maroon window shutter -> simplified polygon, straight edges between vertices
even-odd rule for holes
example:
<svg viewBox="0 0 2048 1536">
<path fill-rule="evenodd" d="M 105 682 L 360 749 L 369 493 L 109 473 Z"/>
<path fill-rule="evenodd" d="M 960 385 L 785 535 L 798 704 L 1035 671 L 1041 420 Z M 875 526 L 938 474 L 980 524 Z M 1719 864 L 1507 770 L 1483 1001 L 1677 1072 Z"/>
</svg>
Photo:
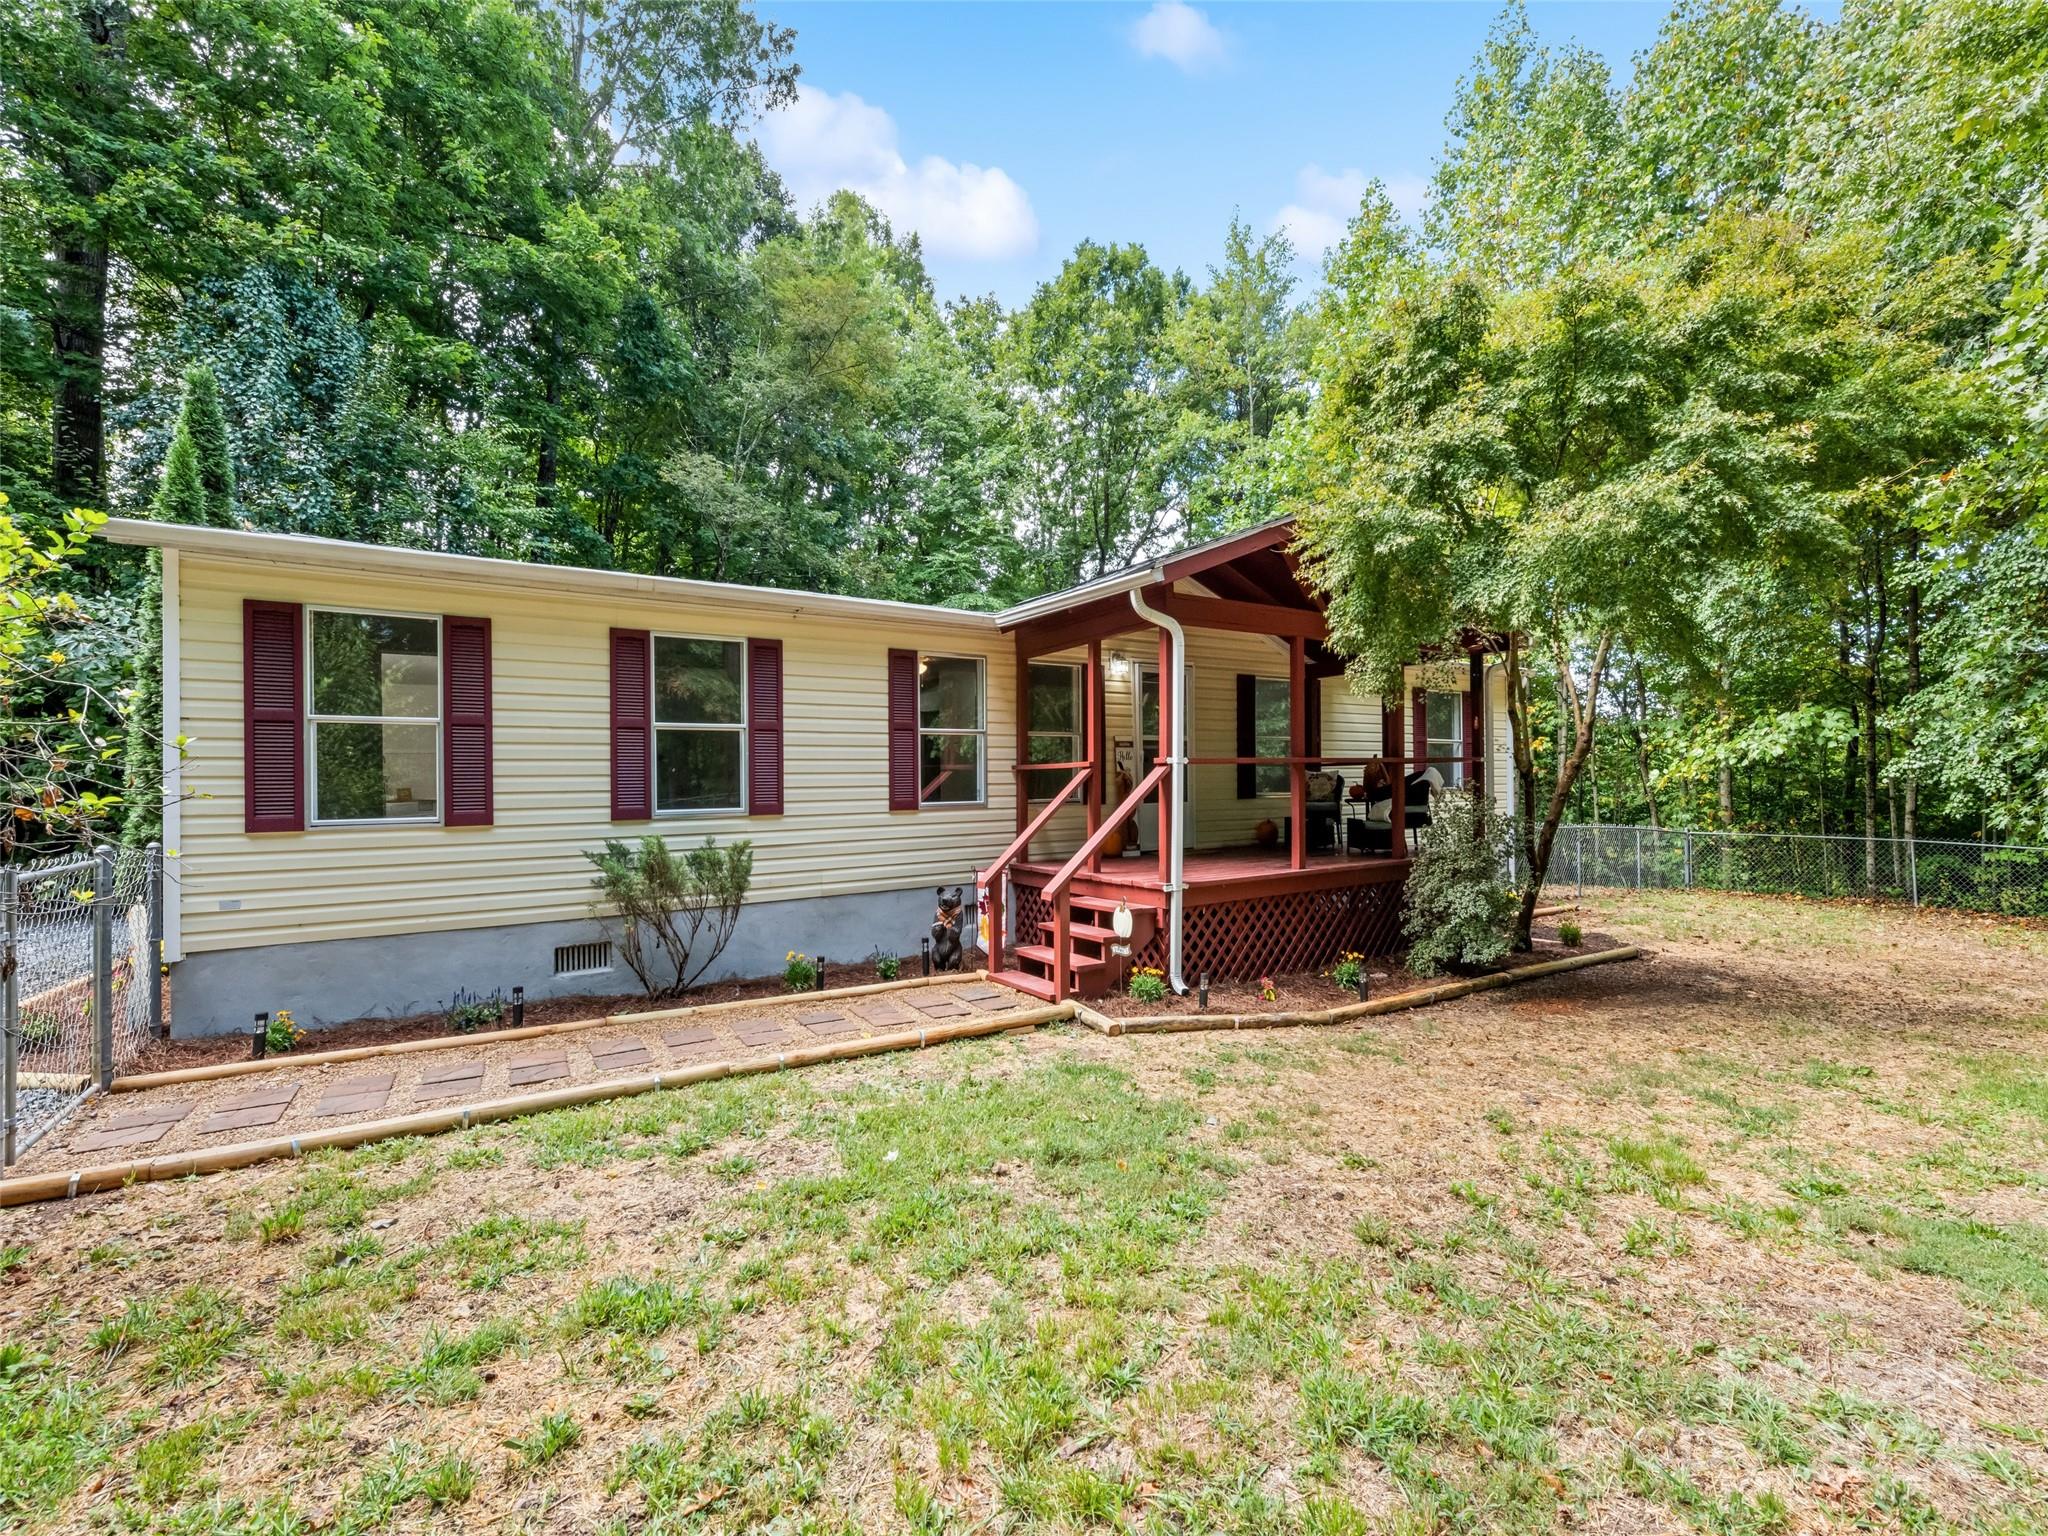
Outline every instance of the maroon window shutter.
<svg viewBox="0 0 2048 1536">
<path fill-rule="evenodd" d="M 1428 696 L 1425 689 L 1418 687 L 1412 693 L 1412 735 L 1411 754 L 1416 761 L 1412 771 L 1421 772 L 1428 766 Z"/>
<path fill-rule="evenodd" d="M 1236 674 L 1236 756 L 1248 757 L 1257 755 L 1256 716 L 1256 677 L 1251 674 Z M 1241 763 L 1237 768 L 1236 795 L 1238 799 L 1256 798 L 1257 793 L 1257 767 Z"/>
<path fill-rule="evenodd" d="M 611 813 L 613 820 L 642 820 L 652 816 L 652 694 L 650 637 L 648 631 L 615 629 L 610 631 Z"/>
<path fill-rule="evenodd" d="M 244 600 L 245 830 L 252 833 L 303 830 L 305 823 L 305 742 L 302 608 L 299 604 Z"/>
<path fill-rule="evenodd" d="M 889 806 L 891 810 L 916 810 L 920 803 L 919 766 L 919 684 L 918 659 L 916 651 L 891 649 L 887 655 Z"/>
<path fill-rule="evenodd" d="M 779 639 L 750 638 L 747 642 L 747 734 L 749 814 L 758 816 L 779 815 L 784 811 L 783 645 Z"/>
<path fill-rule="evenodd" d="M 1304 737 L 1306 754 L 1312 758 L 1320 758 L 1323 752 L 1322 737 L 1322 680 L 1319 675 L 1311 674 L 1305 679 L 1304 713 Z"/>
<path fill-rule="evenodd" d="M 494 821 L 491 626 L 489 618 L 443 616 L 443 821 L 446 826 L 489 826 Z"/>
</svg>

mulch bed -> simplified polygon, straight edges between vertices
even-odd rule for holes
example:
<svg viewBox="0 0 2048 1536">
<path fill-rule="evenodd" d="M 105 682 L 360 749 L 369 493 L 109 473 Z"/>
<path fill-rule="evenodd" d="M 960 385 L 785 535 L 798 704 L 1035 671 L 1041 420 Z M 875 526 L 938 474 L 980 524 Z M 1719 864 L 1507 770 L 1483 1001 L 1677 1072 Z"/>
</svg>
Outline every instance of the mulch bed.
<svg viewBox="0 0 2048 1536">
<path fill-rule="evenodd" d="M 625 1013 L 787 995 L 779 975 L 706 983 L 679 999 L 651 999 L 641 992 L 579 995 L 528 1000 L 521 1023 L 528 1027 Z M 446 1014 L 439 1011 L 396 1018 L 364 1018 L 310 1030 L 301 1049 L 319 1051 L 373 1046 L 451 1034 Z M 251 1042 L 245 1033 L 153 1041 L 125 1071 L 139 1074 L 249 1059 Z M 826 965 L 822 984 L 827 989 L 878 983 L 872 959 L 855 963 Z M 921 976 L 921 956 L 914 955 L 902 958 L 899 980 Z M 513 1027 L 509 1000 L 502 1018 L 479 1029 L 492 1030 Z M 972 970 L 982 958 L 975 953 L 964 957 L 963 968 Z"/>
<path fill-rule="evenodd" d="M 1210 986 L 1207 1012 L 1219 1014 L 1247 1014 L 1316 1011 L 1358 1002 L 1355 992 L 1338 986 L 1325 973 L 1288 972 L 1270 978 L 1275 996 L 1268 998 L 1256 981 L 1218 981 Z M 1557 942 L 1554 924 L 1539 921 L 1532 929 L 1537 945 L 1528 953 L 1511 955 L 1498 969 L 1505 970 L 1619 946 L 1621 941 L 1604 934 L 1586 933 L 1580 945 L 1569 950 Z M 1196 994 L 1153 1002 L 1140 1002 L 1121 990 L 1088 1003 L 1096 1011 L 1116 1019 L 1200 1013 L 1203 1009 Z M 1379 956 L 1367 961 L 1370 997 L 1380 997 L 1457 979 L 1453 976 L 1421 977 L 1406 969 L 1396 956 Z"/>
</svg>

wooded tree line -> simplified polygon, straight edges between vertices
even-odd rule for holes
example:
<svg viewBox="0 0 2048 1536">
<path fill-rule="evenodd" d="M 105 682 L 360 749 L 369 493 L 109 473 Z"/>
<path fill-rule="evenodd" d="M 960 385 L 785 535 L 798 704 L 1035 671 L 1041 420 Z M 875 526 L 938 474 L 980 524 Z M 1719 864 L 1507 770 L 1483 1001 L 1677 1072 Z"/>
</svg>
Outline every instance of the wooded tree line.
<svg viewBox="0 0 2048 1536">
<path fill-rule="evenodd" d="M 1406 228 L 1375 190 L 1305 297 L 1286 240 L 1232 221 L 1219 265 L 1197 278 L 1161 269 L 1139 245 L 1084 242 L 1023 307 L 935 294 L 917 242 L 852 195 L 796 208 L 748 131 L 795 89 L 798 40 L 738 0 L 159 0 L 15 0 L 0 13 L 0 485 L 31 530 L 76 505 L 184 518 L 221 515 L 203 425 L 180 467 L 175 424 L 219 420 L 229 518 L 248 527 L 987 607 L 1081 579 L 1166 543 L 1299 511 L 1361 678 L 1469 623 L 1524 633 L 1530 794 L 1571 764 L 1561 809 L 1677 823 L 2040 833 L 2048 792 L 2048 547 L 2043 546 L 2044 4 L 1852 0 L 1832 26 L 1763 0 L 1686 0 L 1624 85 L 1591 52 L 1541 46 L 1511 5 L 1461 86 L 1424 227 Z M 66 661 L 102 683 L 128 667 L 151 608 L 141 564 L 95 549 L 73 563 L 118 637 Z"/>
</svg>

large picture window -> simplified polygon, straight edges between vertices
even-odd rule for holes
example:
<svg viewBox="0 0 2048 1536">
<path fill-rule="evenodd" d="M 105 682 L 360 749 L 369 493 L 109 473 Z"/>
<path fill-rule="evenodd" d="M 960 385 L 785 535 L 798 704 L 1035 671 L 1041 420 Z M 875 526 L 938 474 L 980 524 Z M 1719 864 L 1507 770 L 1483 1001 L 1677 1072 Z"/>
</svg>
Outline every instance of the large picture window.
<svg viewBox="0 0 2048 1536">
<path fill-rule="evenodd" d="M 1259 677 L 1254 684 L 1254 725 L 1255 757 L 1284 757 L 1290 755 L 1290 686 L 1287 680 Z M 1255 783 L 1258 794 L 1289 794 L 1291 790 L 1290 769 L 1284 765 L 1261 765 L 1255 768 Z"/>
<path fill-rule="evenodd" d="M 1069 663 L 1031 663 L 1028 668 L 1027 731 L 1028 762 L 1039 763 L 1077 762 L 1083 757 L 1083 668 Z M 1043 801 L 1057 795 L 1072 778 L 1073 769 L 1028 773 L 1028 797 Z"/>
<path fill-rule="evenodd" d="M 1455 786 L 1465 782 L 1465 694 L 1433 691 L 1425 695 L 1426 736 L 1426 756 L 1447 784 Z"/>
<path fill-rule="evenodd" d="M 970 804 L 982 802 L 985 752 L 985 716 L 982 665 L 978 659 L 927 655 L 919 660 L 919 726 L 920 802 L 926 804 Z"/>
<path fill-rule="evenodd" d="M 739 811 L 744 809 L 745 693 L 744 642 L 658 635 L 653 638 L 654 807 L 657 812 Z"/>
<path fill-rule="evenodd" d="M 440 624 L 437 618 L 313 609 L 308 612 L 311 798 L 315 823 L 435 820 L 440 814 L 440 740 L 441 718 Z"/>
</svg>

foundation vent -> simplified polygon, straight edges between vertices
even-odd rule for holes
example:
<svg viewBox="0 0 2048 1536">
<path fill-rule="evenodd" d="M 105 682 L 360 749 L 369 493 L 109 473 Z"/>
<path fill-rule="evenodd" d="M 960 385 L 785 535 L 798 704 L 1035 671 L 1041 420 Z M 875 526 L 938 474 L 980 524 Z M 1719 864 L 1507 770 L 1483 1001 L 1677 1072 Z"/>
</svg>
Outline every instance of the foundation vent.
<svg viewBox="0 0 2048 1536">
<path fill-rule="evenodd" d="M 554 952 L 554 975 L 558 977 L 588 974 L 607 971 L 613 968 L 612 943 L 608 940 L 597 941 L 557 946 Z"/>
</svg>

